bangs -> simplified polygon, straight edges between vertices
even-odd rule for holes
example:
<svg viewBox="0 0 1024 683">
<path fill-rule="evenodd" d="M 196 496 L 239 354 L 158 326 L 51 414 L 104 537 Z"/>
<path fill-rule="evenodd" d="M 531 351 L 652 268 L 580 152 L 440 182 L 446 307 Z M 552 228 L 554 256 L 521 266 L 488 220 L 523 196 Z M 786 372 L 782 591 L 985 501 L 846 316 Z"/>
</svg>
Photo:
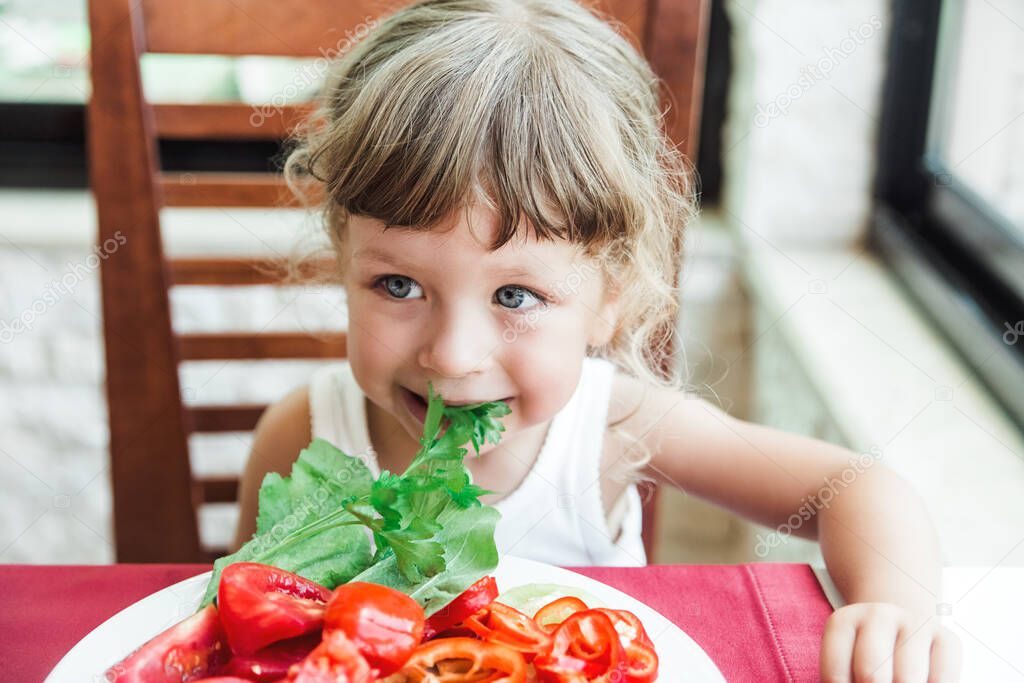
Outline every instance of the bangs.
<svg viewBox="0 0 1024 683">
<path fill-rule="evenodd" d="M 500 217 L 498 234 L 489 248 L 498 249 L 527 227 L 541 240 L 565 239 L 590 251 L 616 239 L 636 220 L 637 210 L 627 199 L 625 171 L 615 160 L 629 157 L 620 147 L 622 134 L 606 114 L 611 105 L 568 55 L 512 25 L 482 23 L 472 31 L 441 25 L 404 50 L 390 55 L 386 67 L 370 70 L 364 78 L 344 77 L 332 87 L 330 131 L 310 154 L 309 171 L 324 183 L 329 199 L 349 214 L 371 217 L 391 226 L 429 230 L 469 203 L 483 203 Z"/>
</svg>

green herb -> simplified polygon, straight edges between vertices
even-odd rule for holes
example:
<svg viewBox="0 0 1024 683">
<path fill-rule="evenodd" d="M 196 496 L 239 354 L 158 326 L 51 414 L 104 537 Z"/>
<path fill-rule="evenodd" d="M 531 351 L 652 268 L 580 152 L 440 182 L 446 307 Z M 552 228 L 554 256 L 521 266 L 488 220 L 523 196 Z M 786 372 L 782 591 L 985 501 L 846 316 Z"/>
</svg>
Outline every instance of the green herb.
<svg viewBox="0 0 1024 683">
<path fill-rule="evenodd" d="M 495 508 L 481 504 L 478 497 L 492 492 L 473 485 L 463 462 L 470 442 L 478 455 L 484 442 L 499 443 L 504 427 L 499 419 L 511 412 L 503 401 L 448 408 L 430 384 L 428 407 L 419 449 L 406 471 L 400 475 L 384 470 L 375 481 L 363 462 L 316 438 L 300 454 L 287 478 L 271 472 L 265 476 L 259 491 L 257 529 L 252 539 L 235 553 L 217 560 L 200 608 L 215 600 L 221 571 L 229 564 L 241 561 L 261 562 L 291 571 L 330 588 L 354 580 L 385 584 L 410 594 L 430 615 L 496 567 L 498 559 L 493 533 L 500 514 Z M 447 418 L 447 429 L 440 435 L 442 418 Z M 377 551 L 371 549 L 371 536 Z"/>
</svg>

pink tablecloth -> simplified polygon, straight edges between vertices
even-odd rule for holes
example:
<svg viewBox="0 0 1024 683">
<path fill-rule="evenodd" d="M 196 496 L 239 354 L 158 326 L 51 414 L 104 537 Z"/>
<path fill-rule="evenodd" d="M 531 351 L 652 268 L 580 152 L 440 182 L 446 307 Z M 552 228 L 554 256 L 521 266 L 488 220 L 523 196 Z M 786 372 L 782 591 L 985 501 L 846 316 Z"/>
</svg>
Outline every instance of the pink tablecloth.
<svg viewBox="0 0 1024 683">
<path fill-rule="evenodd" d="M 577 567 L 571 569 L 617 588 L 652 606 L 688 633 L 715 662 L 728 681 L 817 681 L 818 656 L 824 624 L 832 609 L 808 565 L 784 563 L 757 563 L 736 565 L 663 565 L 640 568 Z M 103 566 L 0 565 L 0 658 L 3 680 L 30 682 L 40 681 L 76 642 L 113 614 L 150 593 L 211 568 L 207 565 L 119 565 Z"/>
</svg>

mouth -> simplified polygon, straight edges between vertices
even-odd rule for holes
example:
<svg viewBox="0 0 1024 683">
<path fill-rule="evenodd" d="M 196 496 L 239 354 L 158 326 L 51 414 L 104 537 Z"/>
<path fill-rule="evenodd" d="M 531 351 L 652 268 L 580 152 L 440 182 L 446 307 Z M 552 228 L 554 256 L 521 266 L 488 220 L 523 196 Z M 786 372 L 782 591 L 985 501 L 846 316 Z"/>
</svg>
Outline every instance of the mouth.
<svg viewBox="0 0 1024 683">
<path fill-rule="evenodd" d="M 425 421 L 428 404 L 426 398 L 404 387 L 401 387 L 404 401 L 410 413 L 421 423 Z M 451 402 L 445 401 L 446 406 L 458 407 L 462 406 L 480 404 L 488 401 L 467 401 Z M 514 397 L 509 397 L 502 399 L 496 399 L 503 401 L 507 404 L 514 400 Z"/>
</svg>

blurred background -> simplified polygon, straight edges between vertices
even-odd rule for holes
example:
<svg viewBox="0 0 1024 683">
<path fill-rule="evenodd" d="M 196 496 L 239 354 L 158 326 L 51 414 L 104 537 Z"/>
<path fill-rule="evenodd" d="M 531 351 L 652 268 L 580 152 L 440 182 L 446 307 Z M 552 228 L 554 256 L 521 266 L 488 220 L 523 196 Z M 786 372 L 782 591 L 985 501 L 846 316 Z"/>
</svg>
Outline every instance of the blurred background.
<svg viewBox="0 0 1024 683">
<path fill-rule="evenodd" d="M 739 417 L 827 439 L 894 468 L 918 488 L 933 514 L 948 565 L 1024 564 L 1024 41 L 1024 5 L 1014 0 L 712 0 L 709 11 L 697 160 L 702 213 L 687 235 L 681 276 L 678 367 L 700 393 Z M 0 1 L 0 511 L 0 563 L 107 563 L 115 560 L 109 455 L 96 209 L 88 181 L 85 105 L 90 96 L 90 32 L 85 0 Z M 254 108 L 310 99 L 323 76 L 308 59 L 147 54 L 141 59 L 145 95 L 150 102 L 245 102 Z M 170 290 L 174 329 L 190 332 L 345 329 L 344 292 L 330 287 L 229 289 L 197 286 Z M 669 486 L 660 487 L 654 562 L 821 561 L 815 544 L 749 524 Z M 286 255 L 299 237 L 316 240 L 316 218 L 297 209 L 169 208 L 160 213 L 167 255 Z M 321 361 L 201 361 L 182 362 L 179 383 L 185 404 L 267 403 L 306 381 Z M 161 167 L 188 182 L 192 171 L 266 171 L 278 163 L 277 143 L 161 140 Z M 189 436 L 192 470 L 209 476 L 237 473 L 247 457 L 250 437 L 242 431 Z M 211 503 L 198 506 L 203 543 L 222 546 L 234 535 L 235 504 Z"/>
</svg>

